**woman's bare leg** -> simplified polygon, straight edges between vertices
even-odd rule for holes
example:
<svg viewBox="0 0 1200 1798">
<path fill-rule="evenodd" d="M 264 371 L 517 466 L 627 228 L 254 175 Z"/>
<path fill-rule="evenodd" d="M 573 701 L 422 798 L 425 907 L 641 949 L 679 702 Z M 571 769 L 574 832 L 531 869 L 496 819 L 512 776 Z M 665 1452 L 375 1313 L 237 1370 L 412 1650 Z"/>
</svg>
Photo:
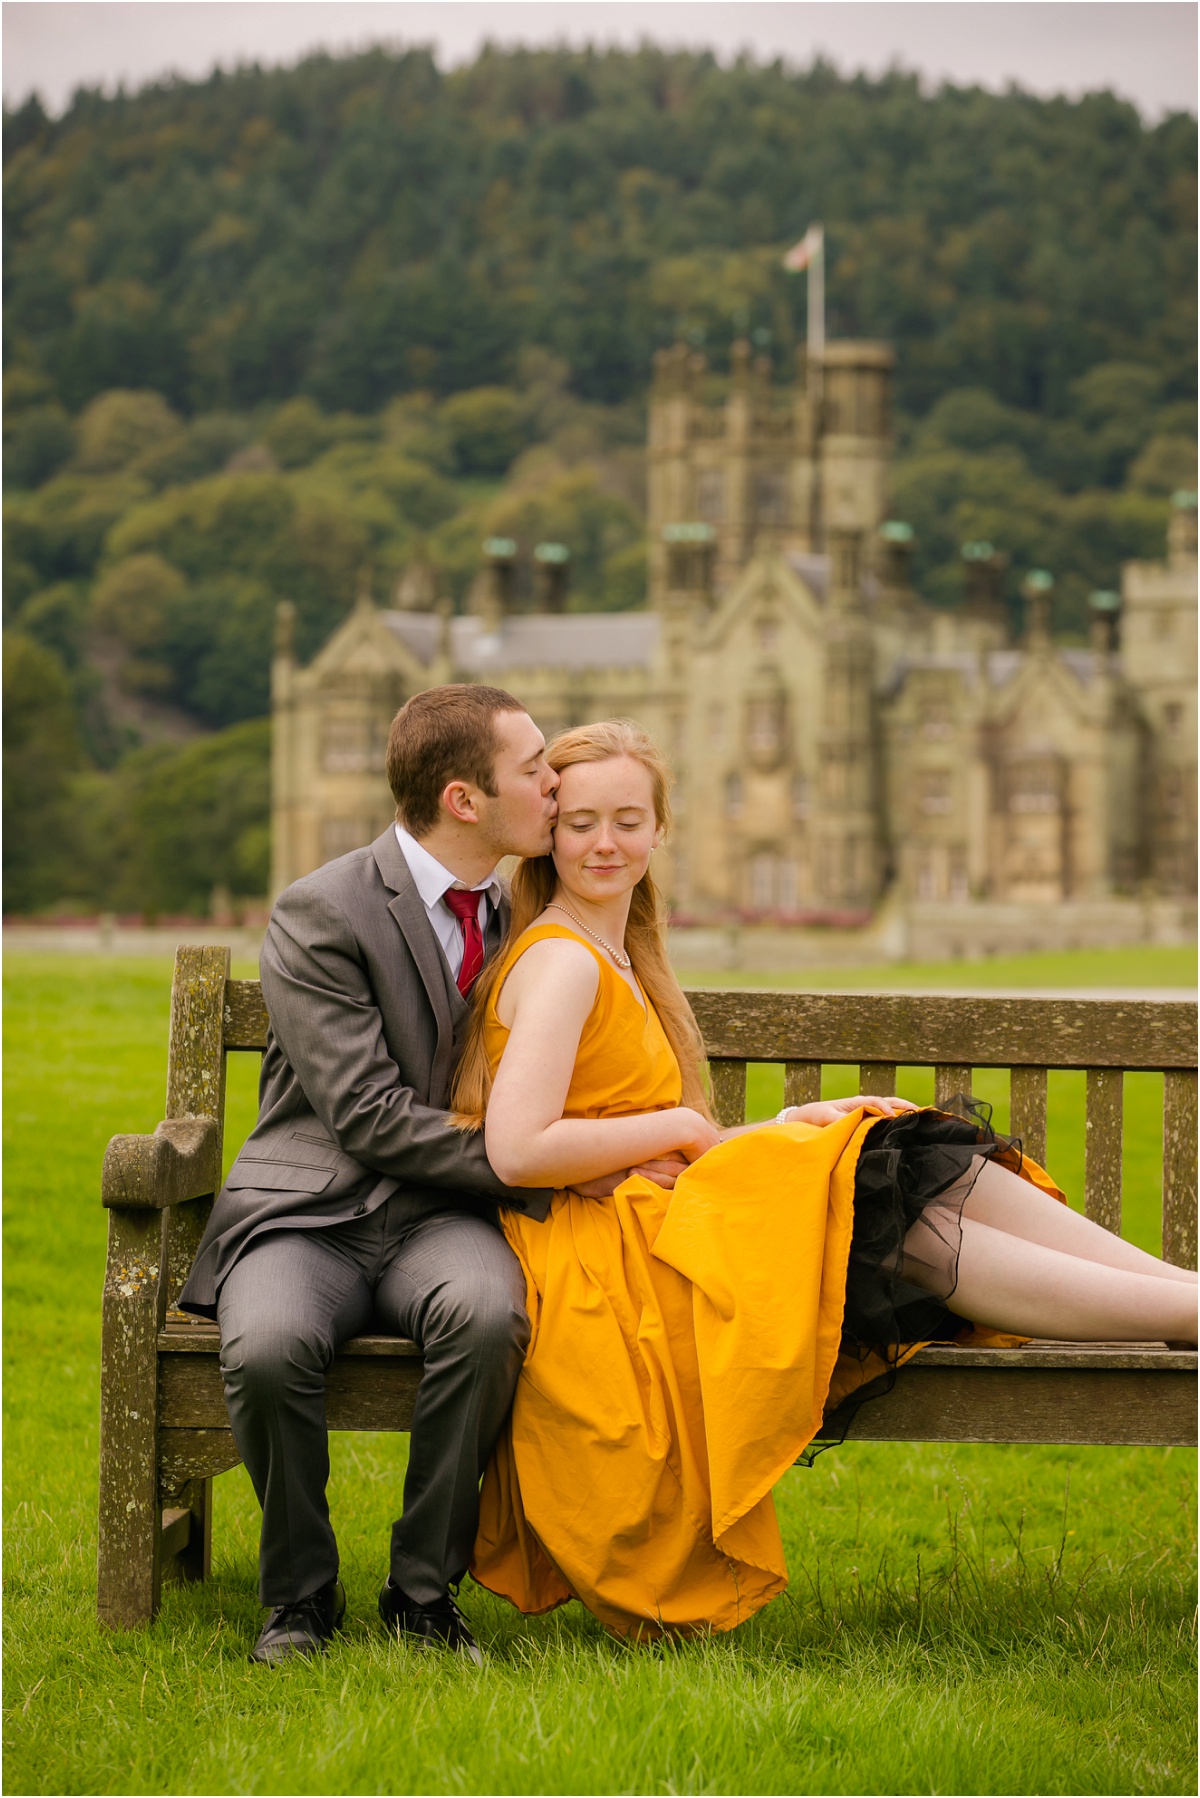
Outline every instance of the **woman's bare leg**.
<svg viewBox="0 0 1200 1798">
<path fill-rule="evenodd" d="M 1196 1291 L 1177 1282 L 1083 1258 L 1001 1231 L 964 1215 L 957 1284 L 948 1302 L 955 1313 L 974 1323 L 1019 1334 L 1066 1341 L 1195 1341 L 1197 1328 Z M 904 1275 L 927 1290 L 938 1290 L 937 1275 L 925 1264 L 905 1257 Z"/>
<path fill-rule="evenodd" d="M 1192 1270 L 1177 1268 L 1127 1242 L 1058 1201 L 996 1162 L 984 1160 L 963 1209 L 963 1216 L 1010 1235 L 1100 1265 L 1194 1286 L 1198 1275 Z"/>
</svg>

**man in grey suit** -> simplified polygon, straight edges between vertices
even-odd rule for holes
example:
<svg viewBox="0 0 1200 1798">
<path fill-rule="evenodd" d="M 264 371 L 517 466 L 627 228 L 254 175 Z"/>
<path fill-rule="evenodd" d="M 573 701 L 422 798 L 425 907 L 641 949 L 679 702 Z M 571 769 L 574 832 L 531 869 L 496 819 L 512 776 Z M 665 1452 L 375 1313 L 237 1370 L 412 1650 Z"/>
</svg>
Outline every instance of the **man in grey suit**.
<svg viewBox="0 0 1200 1798">
<path fill-rule="evenodd" d="M 220 1321 L 222 1370 L 232 1429 L 263 1509 L 259 1596 L 272 1610 L 252 1655 L 265 1663 L 320 1651 L 341 1622 L 344 1604 L 325 1493 L 329 1465 L 324 1379 L 339 1343 L 372 1327 L 419 1341 L 425 1361 L 413 1422 L 402 1518 L 392 1528 L 390 1575 L 379 1600 L 384 1622 L 421 1643 L 480 1654 L 449 1589 L 467 1569 L 477 1525 L 480 1476 L 509 1409 L 528 1336 L 522 1273 L 498 1225 L 499 1205 L 544 1217 L 550 1192 L 505 1187 L 487 1162 L 482 1134 L 455 1129 L 446 1111 L 473 979 L 504 933 L 508 905 L 494 869 L 503 854 L 542 855 L 551 847 L 557 777 L 545 760 L 543 736 L 516 700 L 495 688 L 462 686 L 430 690 L 411 699 L 393 721 L 386 760 L 399 820 L 372 844 L 327 864 L 285 890 L 274 907 L 261 955 L 261 980 L 270 1020 L 257 1121 L 217 1200 L 181 1304 Z"/>
</svg>

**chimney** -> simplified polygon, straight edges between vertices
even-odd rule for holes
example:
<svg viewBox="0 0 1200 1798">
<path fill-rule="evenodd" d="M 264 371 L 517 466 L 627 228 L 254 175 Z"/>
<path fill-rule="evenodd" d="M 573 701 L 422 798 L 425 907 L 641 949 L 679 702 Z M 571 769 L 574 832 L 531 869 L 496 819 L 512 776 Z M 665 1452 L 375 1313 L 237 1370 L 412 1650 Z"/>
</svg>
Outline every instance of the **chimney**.
<svg viewBox="0 0 1200 1798">
<path fill-rule="evenodd" d="M 1118 630 L 1121 599 L 1119 592 L 1111 590 L 1094 590 L 1089 597 L 1090 625 L 1090 643 L 1093 651 L 1102 656 L 1111 655 L 1117 647 Z"/>
<path fill-rule="evenodd" d="M 534 554 L 535 597 L 533 610 L 544 613 L 561 613 L 565 612 L 570 570 L 570 553 L 568 547 L 558 542 L 543 542 L 535 545 Z"/>
<path fill-rule="evenodd" d="M 1046 650 L 1050 643 L 1050 619 L 1051 597 L 1054 585 L 1054 577 L 1047 570 L 1035 569 L 1026 576 L 1021 585 L 1021 591 L 1027 607 L 1027 645 L 1030 650 Z"/>
<path fill-rule="evenodd" d="M 912 526 L 903 521 L 887 520 L 880 527 L 880 572 L 883 583 L 887 588 L 908 591 L 911 587 L 911 566 L 915 537 Z"/>
<path fill-rule="evenodd" d="M 472 584 L 468 598 L 468 609 L 481 618 L 489 632 L 498 630 L 512 605 L 517 544 L 514 540 L 502 537 L 489 537 L 482 545 L 484 564 Z"/>
<path fill-rule="evenodd" d="M 1172 494 L 1172 509 L 1168 532 L 1168 562 L 1172 568 L 1183 568 L 1197 561 L 1197 494 L 1192 491 L 1180 490 Z"/>
</svg>

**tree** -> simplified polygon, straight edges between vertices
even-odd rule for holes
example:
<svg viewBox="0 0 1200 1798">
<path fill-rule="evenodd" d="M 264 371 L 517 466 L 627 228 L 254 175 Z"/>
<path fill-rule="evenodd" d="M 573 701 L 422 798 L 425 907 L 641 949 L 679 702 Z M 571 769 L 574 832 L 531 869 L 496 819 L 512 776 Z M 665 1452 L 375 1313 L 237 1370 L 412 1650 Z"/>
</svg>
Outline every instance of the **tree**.
<svg viewBox="0 0 1200 1798">
<path fill-rule="evenodd" d="M 46 905 L 61 896 L 69 849 L 64 833 L 64 807 L 70 775 L 78 765 L 79 753 L 70 683 L 58 656 L 26 635 L 16 631 L 3 634 L 3 776 L 5 909 L 23 913 Z"/>
</svg>

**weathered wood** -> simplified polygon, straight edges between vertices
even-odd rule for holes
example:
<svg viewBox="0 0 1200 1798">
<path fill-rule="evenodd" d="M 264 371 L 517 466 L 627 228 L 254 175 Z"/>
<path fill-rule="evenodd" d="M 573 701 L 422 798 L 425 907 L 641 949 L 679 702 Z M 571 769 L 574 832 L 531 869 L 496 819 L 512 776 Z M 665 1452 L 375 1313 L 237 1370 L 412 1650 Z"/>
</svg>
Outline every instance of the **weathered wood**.
<svg viewBox="0 0 1200 1798">
<path fill-rule="evenodd" d="M 386 1355 L 338 1356 L 326 1378 L 326 1414 L 328 1427 L 335 1430 L 402 1431 L 409 1429 L 423 1366 L 418 1352 L 410 1344 L 408 1354 Z M 199 1355 L 171 1354 L 162 1356 L 160 1363 L 160 1418 L 164 1430 L 218 1430 L 228 1422 L 218 1358 L 208 1353 Z"/>
<path fill-rule="evenodd" d="M 1163 1230 L 1163 1258 L 1175 1265 L 1195 1269 L 1197 1262 L 1197 1073 L 1171 1070 L 1164 1076 Z"/>
<path fill-rule="evenodd" d="M 971 1097 L 973 1068 L 969 1065 L 941 1062 L 935 1065 L 934 1098 L 935 1105 L 945 1110 L 965 1111 L 964 1101 Z"/>
<path fill-rule="evenodd" d="M 164 1565 L 169 1557 L 175 1557 L 188 1546 L 192 1524 L 192 1513 L 189 1507 L 164 1509 L 161 1522 L 161 1545 Z"/>
<path fill-rule="evenodd" d="M 211 1211 L 212 1195 L 219 1186 L 222 1162 L 225 1094 L 224 1004 L 231 954 L 227 947 L 180 946 L 176 953 L 172 991 L 166 1108 L 167 1120 L 208 1117 L 216 1121 L 215 1178 L 210 1186 L 200 1189 L 192 1203 L 163 1215 L 163 1258 L 167 1273 L 167 1305 L 173 1310 L 192 1265 Z"/>
<path fill-rule="evenodd" d="M 1195 1373 L 1200 1359 L 1194 1350 L 1170 1351 L 1161 1343 L 1110 1342 L 1071 1343 L 1039 1339 L 1014 1348 L 986 1348 L 963 1346 L 933 1346 L 920 1350 L 908 1365 L 969 1366 L 1004 1370 L 1019 1367 L 1054 1369 L 1068 1374 L 1079 1369 L 1132 1368 L 1162 1372 L 1171 1375 Z"/>
<path fill-rule="evenodd" d="M 1120 1234 L 1122 1203 L 1122 1143 L 1123 1075 L 1120 1069 L 1091 1068 L 1087 1074 L 1086 1098 L 1085 1177 L 1085 1212 L 1088 1217 L 1115 1234 Z"/>
<path fill-rule="evenodd" d="M 742 1060 L 710 1061 L 713 1112 L 719 1126 L 726 1127 L 740 1125 L 745 1121 L 746 1099 L 746 1063 Z"/>
<path fill-rule="evenodd" d="M 859 1064 L 859 1091 L 862 1095 L 885 1097 L 894 1096 L 896 1091 L 897 1065 L 894 1061 L 864 1061 Z"/>
<path fill-rule="evenodd" d="M 245 1051 L 265 1050 L 269 1019 L 258 980 L 229 980 L 225 983 L 224 1016 L 224 1042 L 226 1050 Z"/>
<path fill-rule="evenodd" d="M 1162 1371 L 1137 1368 L 1076 1368 L 1068 1374 L 1057 1368 L 932 1365 L 915 1363 L 898 1371 L 893 1390 L 863 1403 L 857 1412 L 846 1406 L 826 1419 L 826 1428 L 837 1430 L 849 1419 L 848 1441 L 891 1440 L 1076 1444 L 1091 1443 L 1192 1446 L 1197 1440 L 1195 1374 L 1171 1377 Z"/>
<path fill-rule="evenodd" d="M 159 1429 L 158 1437 L 159 1497 L 162 1504 L 179 1505 L 189 1499 L 193 1484 L 209 1484 L 214 1476 L 240 1465 L 240 1456 L 226 1417 L 224 1427 L 203 1429 L 177 1428 Z"/>
<path fill-rule="evenodd" d="M 165 1511 L 164 1521 L 163 1577 L 191 1583 L 209 1579 L 211 1570 L 212 1512 L 212 1487 L 211 1476 L 189 1480 L 179 1495 L 179 1507 L 187 1518 L 187 1528 L 178 1547 L 172 1551 L 172 1559 L 168 1560 L 165 1539 Z"/>
<path fill-rule="evenodd" d="M 157 1339 L 165 1306 L 165 1283 L 161 1276 L 161 1221 L 157 1211 L 114 1209 L 109 1213 L 109 1241 L 102 1309 L 98 1570 L 98 1614 L 102 1625 L 129 1628 L 149 1621 L 157 1608 L 161 1573 L 159 1508 L 156 1469 L 157 1403 Z"/>
<path fill-rule="evenodd" d="M 700 988 L 687 992 L 710 1055 L 763 1061 L 802 1060 L 836 1063 L 894 1060 L 901 1065 L 961 1064 L 976 1067 L 1053 1066 L 1057 1068 L 1117 1067 L 1135 1069 L 1193 1068 L 1196 1064 L 1196 1005 L 1185 1001 L 1014 999 L 890 993 L 851 994 Z"/>
<path fill-rule="evenodd" d="M 1044 1167 L 1046 1152 L 1047 1066 L 1012 1067 L 1010 1078 L 1010 1134 L 1020 1139 L 1023 1151 L 1031 1160 Z"/>
<path fill-rule="evenodd" d="M 118 1135 L 109 1140 L 102 1169 L 101 1201 L 104 1206 L 161 1210 L 213 1193 L 220 1184 L 220 1123 L 208 1117 L 185 1120 L 167 1120 L 159 1124 L 153 1134 Z"/>
<path fill-rule="evenodd" d="M 820 1062 L 806 1061 L 787 1061 L 784 1065 L 785 1072 L 784 1085 L 785 1105 L 798 1106 L 819 1101 L 821 1097 L 821 1082 L 822 1070 Z"/>
</svg>

